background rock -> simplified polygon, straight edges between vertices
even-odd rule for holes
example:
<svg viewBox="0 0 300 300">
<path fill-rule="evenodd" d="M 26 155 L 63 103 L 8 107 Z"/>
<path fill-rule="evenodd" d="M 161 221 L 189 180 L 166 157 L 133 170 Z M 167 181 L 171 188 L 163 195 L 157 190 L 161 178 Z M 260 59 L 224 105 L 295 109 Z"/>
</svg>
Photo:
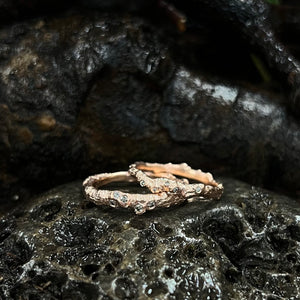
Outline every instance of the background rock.
<svg viewBox="0 0 300 300">
<path fill-rule="evenodd" d="M 300 209 L 298 203 L 289 198 L 253 188 L 246 184 L 234 180 L 224 179 L 225 193 L 219 201 L 190 203 L 167 209 L 156 210 L 137 217 L 132 211 L 95 206 L 83 200 L 81 182 L 77 182 L 56 188 L 32 200 L 21 209 L 16 209 L 0 220 L 0 294 L 3 299 L 33 298 L 54 299 L 58 298 L 67 299 L 143 299 L 148 297 L 154 299 L 238 299 L 295 299 L 299 296 L 300 247 Z"/>
<path fill-rule="evenodd" d="M 102 171 L 126 168 L 133 160 L 188 162 L 194 167 L 239 177 L 257 184 L 262 184 L 274 188 L 286 188 L 291 194 L 299 190 L 299 124 L 277 103 L 282 100 L 280 96 L 230 84 L 192 69 L 191 64 L 196 61 L 198 45 L 193 48 L 190 41 L 187 45 L 189 53 L 184 62 L 182 54 L 184 41 L 189 41 L 191 36 L 180 36 L 166 27 L 158 33 L 157 26 L 139 18 L 119 15 L 91 13 L 69 13 L 59 17 L 43 18 L 7 26 L 0 31 L 1 46 L 0 51 L 1 90 L 0 107 L 1 120 L 0 129 L 0 183 L 2 191 L 1 200 L 7 203 L 14 199 L 22 200 L 34 192 L 38 192 L 55 185 Z"/>
</svg>

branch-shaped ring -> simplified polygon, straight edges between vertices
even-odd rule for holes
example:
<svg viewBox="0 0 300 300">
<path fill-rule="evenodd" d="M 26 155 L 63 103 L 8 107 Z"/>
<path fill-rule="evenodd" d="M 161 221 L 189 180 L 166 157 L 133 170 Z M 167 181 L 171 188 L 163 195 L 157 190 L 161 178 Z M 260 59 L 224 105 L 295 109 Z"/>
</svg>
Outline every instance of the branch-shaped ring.
<svg viewBox="0 0 300 300">
<path fill-rule="evenodd" d="M 190 198 L 198 196 L 213 199 L 219 199 L 223 192 L 223 186 L 215 181 L 210 173 L 205 173 L 200 170 L 193 170 L 186 164 L 157 164 L 141 163 L 142 162 L 133 164 L 129 167 L 129 173 L 137 179 L 141 186 L 146 187 L 153 193 L 157 193 L 166 192 L 170 194 L 179 194 L 186 198 Z M 150 178 L 152 177 L 156 177 L 158 172 L 166 172 L 169 171 L 172 175 L 174 174 L 188 177 L 201 182 L 196 184 L 189 184 L 188 180 L 185 178 L 181 180 L 175 177 L 175 180 L 168 178 Z M 148 176 L 149 172 L 153 172 L 152 176 Z M 142 171 L 147 169 L 148 173 Z"/>
<path fill-rule="evenodd" d="M 186 200 L 184 198 L 177 195 L 169 195 L 165 192 L 156 194 L 136 194 L 121 192 L 122 191 L 100 189 L 98 188 L 109 183 L 119 181 L 132 182 L 136 181 L 136 178 L 130 175 L 129 172 L 117 172 L 115 173 L 103 173 L 88 177 L 83 183 L 84 189 L 85 194 L 88 199 L 93 202 L 97 205 L 105 205 L 113 207 L 124 207 L 122 208 L 132 207 L 136 214 L 143 214 L 147 210 L 151 210 L 157 207 L 168 207 L 174 204 L 178 204 Z"/>
<path fill-rule="evenodd" d="M 136 162 L 131 166 L 133 166 L 140 170 L 153 172 L 151 173 L 155 174 L 153 175 L 163 173 L 171 174 L 198 181 L 207 185 L 217 186 L 219 185 L 214 179 L 211 173 L 201 171 L 200 169 L 196 170 L 193 169 L 185 163 L 177 164 L 168 163 L 166 164 L 154 163 L 140 162 Z"/>
<path fill-rule="evenodd" d="M 223 185 L 215 182 L 210 173 L 201 173 L 210 175 L 204 176 L 212 185 L 202 183 L 190 184 L 186 178 L 180 180 L 174 176 L 180 174 L 191 175 L 186 177 L 195 179 L 196 175 L 199 179 L 200 170 L 191 170 L 190 174 L 186 174 L 189 167 L 185 164 L 179 165 L 173 165 L 169 168 L 170 164 L 164 165 L 156 164 L 149 164 L 154 166 L 146 172 L 138 169 L 136 164 L 130 166 L 129 172 L 104 173 L 88 177 L 83 183 L 85 195 L 91 201 L 98 205 L 105 205 L 113 207 L 133 208 L 136 214 L 142 214 L 148 210 L 152 210 L 157 207 L 169 207 L 194 198 L 217 199 L 221 197 L 223 190 Z M 153 193 L 129 193 L 116 190 L 101 189 L 99 188 L 109 183 L 119 181 L 134 182 L 138 181 L 142 187 L 146 187 Z M 160 165 L 159 171 L 156 167 L 156 165 Z M 184 173 L 182 170 L 182 165 L 184 168 Z M 159 176 L 164 176 L 163 178 Z"/>
</svg>

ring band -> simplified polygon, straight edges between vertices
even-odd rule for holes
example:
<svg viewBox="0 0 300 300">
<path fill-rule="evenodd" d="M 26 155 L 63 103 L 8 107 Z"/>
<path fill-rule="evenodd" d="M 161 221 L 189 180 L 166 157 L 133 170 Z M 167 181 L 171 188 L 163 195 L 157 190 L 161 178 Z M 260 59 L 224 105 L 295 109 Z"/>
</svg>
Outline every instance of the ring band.
<svg viewBox="0 0 300 300">
<path fill-rule="evenodd" d="M 167 173 L 175 175 L 194 180 L 198 181 L 207 185 L 217 186 L 219 185 L 214 179 L 211 173 L 208 172 L 206 173 L 200 170 L 201 169 L 195 170 L 190 167 L 190 166 L 185 163 L 178 164 L 166 163 L 168 164 L 153 163 L 139 162 L 135 162 L 133 165 L 138 169 L 144 171 L 150 171 L 155 174 L 156 173 Z"/>
<path fill-rule="evenodd" d="M 201 197 L 207 199 L 219 199 L 223 191 L 223 186 L 215 181 L 210 173 L 205 173 L 199 170 L 193 170 L 186 164 L 175 165 L 171 164 L 151 164 L 138 162 L 130 166 L 129 171 L 124 171 L 112 173 L 104 173 L 91 176 L 86 179 L 83 183 L 86 198 L 98 205 L 105 205 L 113 207 L 133 208 L 136 214 L 142 214 L 148 210 L 152 210 L 157 207 L 169 207 L 183 202 L 187 200 L 191 201 L 195 198 Z M 128 182 L 139 182 L 142 187 L 146 187 L 153 193 L 137 193 L 139 194 L 128 193 L 116 190 L 110 190 L 100 189 L 98 188 L 112 182 L 119 182 L 117 181 Z M 173 175 L 185 176 L 201 182 L 209 182 L 210 184 L 199 183 L 195 184 L 190 184 L 186 178 L 180 179 Z"/>
<path fill-rule="evenodd" d="M 134 194 L 117 191 L 106 190 L 102 189 L 98 189 L 98 187 L 105 185 L 109 183 L 119 181 L 132 182 L 136 181 L 136 178 L 130 175 L 129 172 L 118 172 L 114 173 L 106 173 L 94 175 L 89 177 L 83 182 L 84 190 L 86 197 L 97 205 L 105 205 L 113 207 L 121 207 L 125 208 L 129 207 L 133 207 L 136 214 L 143 214 L 147 210 L 151 210 L 157 207 L 169 207 L 170 205 L 179 203 L 184 201 L 185 199 L 176 195 L 168 195 L 167 193 L 151 194 Z"/>
<path fill-rule="evenodd" d="M 186 174 L 186 172 L 181 171 L 183 166 L 185 170 L 189 170 L 193 174 L 201 172 L 201 177 L 205 176 L 206 182 L 208 177 L 210 181 L 215 186 L 202 183 L 193 184 L 189 184 L 188 179 L 182 180 L 176 178 L 176 180 L 171 179 L 167 178 L 151 178 L 144 172 L 140 169 L 138 169 L 137 164 L 132 164 L 129 168 L 129 173 L 136 178 L 142 187 L 146 187 L 153 193 L 157 193 L 166 192 L 169 194 L 178 194 L 186 199 L 197 197 L 202 197 L 210 199 L 219 199 L 223 192 L 223 186 L 215 181 L 210 173 L 204 173 L 199 170 L 195 171 L 185 164 L 176 165 L 170 164 L 163 165 L 161 164 L 155 164 L 155 168 L 161 171 L 165 171 L 171 169 L 170 166 L 172 166 L 172 172 L 178 174 Z M 146 169 L 150 172 L 150 167 Z M 197 175 L 198 181 L 200 176 Z M 193 179 L 197 177 L 193 175 Z M 158 166 L 160 168 L 156 168 Z"/>
</svg>

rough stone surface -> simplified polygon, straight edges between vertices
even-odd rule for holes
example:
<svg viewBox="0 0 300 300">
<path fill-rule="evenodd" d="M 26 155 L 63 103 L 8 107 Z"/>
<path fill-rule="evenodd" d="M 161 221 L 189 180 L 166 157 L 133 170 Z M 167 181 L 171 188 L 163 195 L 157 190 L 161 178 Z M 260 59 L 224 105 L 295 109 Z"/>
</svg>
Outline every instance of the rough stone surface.
<svg viewBox="0 0 300 300">
<path fill-rule="evenodd" d="M 131 211 L 97 207 L 83 199 L 81 181 L 58 187 L 34 199 L 23 207 L 15 210 L 0 219 L 0 298 L 7 299 L 184 299 L 298 299 L 300 295 L 300 212 L 299 203 L 289 198 L 264 191 L 231 179 L 223 179 L 225 194 L 219 201 L 186 203 L 177 207 L 149 212 L 141 216 L 137 216 Z"/>
</svg>

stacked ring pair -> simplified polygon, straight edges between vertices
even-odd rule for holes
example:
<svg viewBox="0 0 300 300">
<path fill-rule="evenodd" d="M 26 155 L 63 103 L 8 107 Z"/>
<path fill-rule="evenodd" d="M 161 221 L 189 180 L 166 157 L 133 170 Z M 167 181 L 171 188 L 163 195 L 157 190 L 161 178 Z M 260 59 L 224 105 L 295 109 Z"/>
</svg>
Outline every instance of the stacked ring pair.
<svg viewBox="0 0 300 300">
<path fill-rule="evenodd" d="M 158 207 L 169 207 L 173 205 L 181 203 L 187 200 L 192 201 L 196 199 L 204 199 L 206 200 L 219 199 L 223 192 L 223 186 L 215 181 L 210 173 L 205 173 L 200 170 L 194 170 L 186 164 L 164 164 L 137 162 L 129 167 L 129 171 L 123 171 L 112 173 L 103 173 L 88 177 L 83 183 L 86 198 L 98 205 L 105 205 L 113 207 L 133 208 L 136 214 L 142 214 L 148 210 L 152 210 Z M 116 182 L 139 182 L 140 186 L 148 189 L 148 193 L 130 193 L 114 190 L 102 189 L 101 187 L 109 183 Z M 188 178 L 198 182 L 196 183 L 189 183 Z M 180 178 L 176 177 L 175 175 L 182 177 Z"/>
</svg>

